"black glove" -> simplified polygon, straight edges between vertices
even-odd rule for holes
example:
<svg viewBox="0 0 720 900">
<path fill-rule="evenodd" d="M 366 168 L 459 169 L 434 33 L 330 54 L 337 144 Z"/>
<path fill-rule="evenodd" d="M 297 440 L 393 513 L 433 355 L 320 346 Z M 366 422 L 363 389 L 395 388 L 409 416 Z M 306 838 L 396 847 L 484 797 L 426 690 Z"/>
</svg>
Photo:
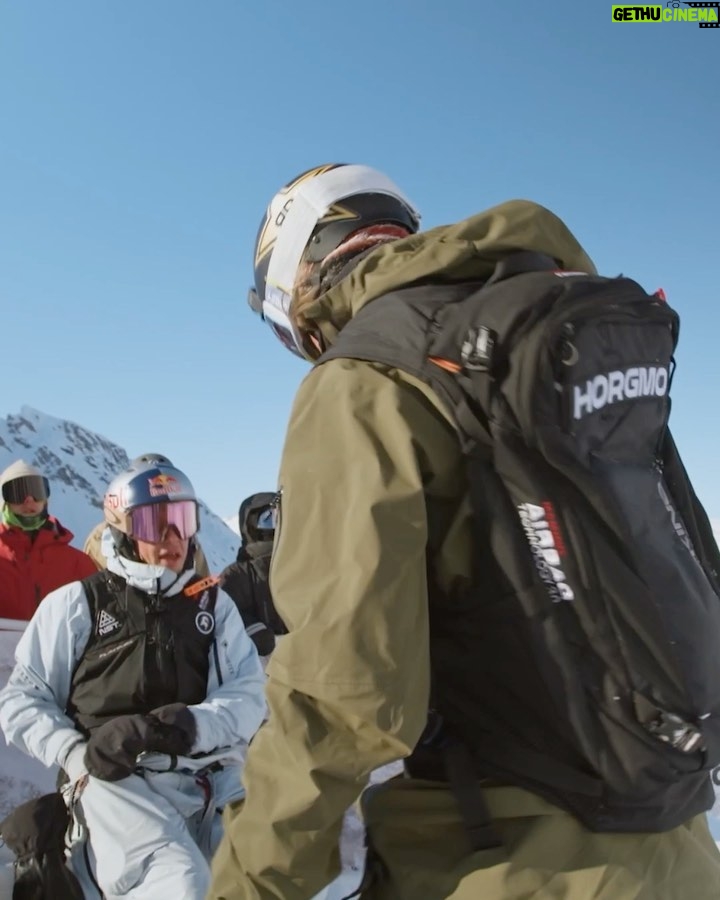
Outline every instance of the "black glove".
<svg viewBox="0 0 720 900">
<path fill-rule="evenodd" d="M 271 654 L 275 648 L 275 636 L 271 630 L 261 622 L 252 626 L 248 629 L 248 633 L 256 648 L 259 655 L 263 656 L 267 656 Z"/>
<path fill-rule="evenodd" d="M 89 738 L 85 754 L 85 762 L 90 775 L 108 781 L 117 781 L 131 775 L 136 767 L 136 758 L 140 752 L 151 751 L 179 755 L 188 754 L 194 741 L 195 726 L 192 714 L 184 704 L 174 704 L 157 709 L 149 715 L 134 714 L 117 717 L 94 730 Z"/>
<path fill-rule="evenodd" d="M 187 755 L 191 750 L 195 742 L 197 734 L 196 720 L 190 709 L 184 703 L 173 703 L 152 710 L 150 716 L 158 721 L 162 725 L 179 731 L 176 749 L 159 751 L 178 755 Z"/>
</svg>

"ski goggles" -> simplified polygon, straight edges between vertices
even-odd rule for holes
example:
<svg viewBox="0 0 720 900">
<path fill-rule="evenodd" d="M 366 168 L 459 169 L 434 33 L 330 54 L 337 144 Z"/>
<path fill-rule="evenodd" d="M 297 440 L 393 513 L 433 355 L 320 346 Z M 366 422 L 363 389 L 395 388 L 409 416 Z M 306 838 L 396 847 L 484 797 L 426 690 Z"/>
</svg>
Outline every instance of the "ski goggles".
<svg viewBox="0 0 720 900">
<path fill-rule="evenodd" d="M 199 529 L 197 504 L 193 499 L 171 502 L 144 505 L 133 508 L 127 512 L 127 533 L 130 538 L 149 543 L 161 543 L 169 528 L 174 528 L 181 539 L 185 540 L 194 536 Z"/>
<path fill-rule="evenodd" d="M 258 516 L 256 524 L 257 529 L 260 530 L 274 531 L 276 527 L 277 517 L 277 507 L 274 505 L 263 510 Z"/>
<path fill-rule="evenodd" d="M 302 359 L 309 360 L 310 357 L 304 347 L 302 337 L 293 326 L 287 312 L 291 297 L 269 286 L 266 292 L 274 298 L 272 302 L 268 301 L 263 302 L 259 297 L 255 289 L 251 287 L 248 296 L 248 302 L 251 309 L 262 318 L 285 348 Z"/>
<path fill-rule="evenodd" d="M 37 501 L 45 501 L 49 498 L 50 492 L 48 479 L 41 476 L 29 475 L 19 477 L 6 482 L 2 487 L 2 496 L 5 501 L 12 504 L 22 504 L 28 496 Z"/>
<path fill-rule="evenodd" d="M 309 357 L 304 347 L 302 337 L 293 326 L 288 315 L 280 309 L 270 305 L 266 301 L 263 305 L 263 312 L 264 320 L 278 340 L 291 352 L 302 359 L 308 360 Z"/>
</svg>

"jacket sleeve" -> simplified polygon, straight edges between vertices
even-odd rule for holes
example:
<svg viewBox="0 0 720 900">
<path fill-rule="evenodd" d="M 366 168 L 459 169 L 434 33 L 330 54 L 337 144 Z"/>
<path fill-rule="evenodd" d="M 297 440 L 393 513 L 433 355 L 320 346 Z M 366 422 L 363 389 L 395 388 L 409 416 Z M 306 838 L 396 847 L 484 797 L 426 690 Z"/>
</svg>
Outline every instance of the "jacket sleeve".
<svg viewBox="0 0 720 900">
<path fill-rule="evenodd" d="M 282 502 L 271 573 L 271 592 L 290 633 L 281 639 L 268 667 L 269 717 L 250 747 L 244 777 L 247 797 L 242 807 L 226 811 L 226 834 L 213 862 L 212 900 L 306 900 L 339 873 L 338 843 L 344 812 L 358 797 L 373 770 L 410 754 L 425 726 L 429 696 L 429 664 L 426 559 L 427 527 L 422 444 L 440 430 L 447 441 L 448 428 L 438 424 L 438 414 L 418 391 L 367 364 L 336 359 L 311 372 L 301 387 L 293 408 L 281 466 Z"/>
<path fill-rule="evenodd" d="M 265 677 L 255 646 L 244 629 L 241 618 L 234 603 L 224 592 L 219 591 L 215 608 L 215 640 L 210 651 L 208 694 L 204 702 L 191 707 L 197 726 L 197 737 L 192 751 L 199 753 L 249 742 L 263 720 L 266 710 L 264 697 Z"/>
<path fill-rule="evenodd" d="M 221 576 L 222 589 L 231 597 L 239 611 L 243 622 L 246 626 L 257 621 L 257 616 L 252 603 L 252 595 L 249 585 L 249 573 L 236 562 L 227 567 L 223 572 Z"/>
<path fill-rule="evenodd" d="M 17 646 L 15 655 L 16 663 L 5 688 L 0 693 L 0 725 L 7 741 L 48 766 L 62 765 L 70 748 L 82 740 L 72 721 L 64 712 L 70 688 L 72 673 L 89 637 L 90 614 L 80 582 L 73 582 L 48 594 L 34 614 Z"/>
<path fill-rule="evenodd" d="M 252 640 L 259 654 L 266 657 L 274 650 L 276 642 L 274 632 L 260 617 L 258 608 L 254 601 L 255 597 L 250 581 L 251 575 L 247 567 L 236 561 L 226 568 L 221 575 L 221 582 L 223 590 L 231 597 L 240 613 L 244 626 L 248 635 Z M 266 584 L 257 586 L 258 600 L 269 597 L 269 589 Z M 279 618 L 274 613 L 274 618 Z"/>
</svg>

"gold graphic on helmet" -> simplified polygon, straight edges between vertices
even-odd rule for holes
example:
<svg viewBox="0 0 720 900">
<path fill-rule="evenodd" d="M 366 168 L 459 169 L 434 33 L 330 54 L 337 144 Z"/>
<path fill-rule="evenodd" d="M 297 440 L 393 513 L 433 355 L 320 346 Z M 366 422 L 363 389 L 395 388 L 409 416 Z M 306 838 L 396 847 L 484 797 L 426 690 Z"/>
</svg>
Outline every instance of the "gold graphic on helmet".
<svg viewBox="0 0 720 900">
<path fill-rule="evenodd" d="M 282 225 L 293 201 L 295 192 L 300 185 L 308 180 L 338 167 L 339 164 L 328 164 L 311 169 L 303 173 L 279 191 L 273 198 L 267 210 L 265 220 L 257 240 L 255 259 L 255 267 L 271 252 L 276 242 L 278 230 Z M 323 223 L 348 219 L 357 218 L 356 214 L 338 204 L 333 204 L 319 221 Z"/>
</svg>

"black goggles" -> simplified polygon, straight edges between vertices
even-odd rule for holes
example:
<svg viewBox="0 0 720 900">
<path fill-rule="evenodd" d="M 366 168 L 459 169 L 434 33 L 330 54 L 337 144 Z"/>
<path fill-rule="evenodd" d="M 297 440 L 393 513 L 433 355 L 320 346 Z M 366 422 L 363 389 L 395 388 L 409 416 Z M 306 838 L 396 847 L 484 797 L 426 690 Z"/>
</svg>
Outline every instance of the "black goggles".
<svg viewBox="0 0 720 900">
<path fill-rule="evenodd" d="M 16 504 L 23 503 L 29 497 L 37 501 L 46 501 L 50 495 L 50 491 L 48 479 L 41 476 L 29 475 L 19 477 L 6 482 L 2 487 L 2 496 L 4 501 L 9 503 Z"/>
<path fill-rule="evenodd" d="M 269 531 L 273 531 L 276 529 L 278 514 L 277 505 L 273 505 L 261 511 L 257 518 L 256 526 L 258 530 Z"/>
</svg>

